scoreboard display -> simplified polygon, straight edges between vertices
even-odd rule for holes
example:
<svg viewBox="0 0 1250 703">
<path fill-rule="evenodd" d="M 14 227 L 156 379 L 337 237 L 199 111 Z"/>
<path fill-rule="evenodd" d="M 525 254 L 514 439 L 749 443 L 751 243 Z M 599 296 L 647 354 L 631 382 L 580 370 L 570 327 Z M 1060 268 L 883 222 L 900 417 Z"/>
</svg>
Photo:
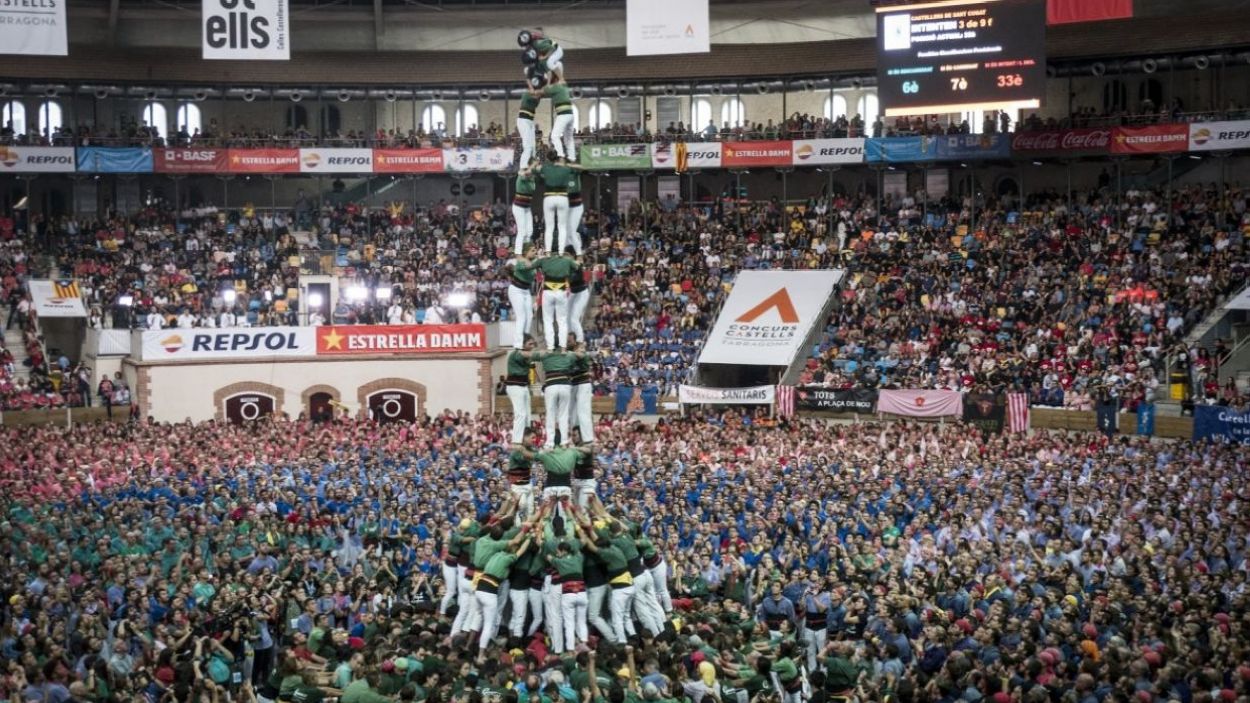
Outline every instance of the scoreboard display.
<svg viewBox="0 0 1250 703">
<path fill-rule="evenodd" d="M 878 95 L 886 116 L 956 113 L 966 111 L 1040 107 L 1046 80 L 1045 55 L 1046 0 L 953 0 L 887 6 L 877 8 Z"/>
</svg>

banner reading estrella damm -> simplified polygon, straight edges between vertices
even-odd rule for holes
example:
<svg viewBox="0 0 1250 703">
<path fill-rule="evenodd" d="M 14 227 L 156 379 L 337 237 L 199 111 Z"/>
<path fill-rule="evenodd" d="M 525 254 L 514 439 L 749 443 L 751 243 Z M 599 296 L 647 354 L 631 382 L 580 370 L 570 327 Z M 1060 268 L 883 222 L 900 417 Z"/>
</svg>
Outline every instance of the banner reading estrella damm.
<svg viewBox="0 0 1250 703">
<path fill-rule="evenodd" d="M 612 144 L 583 146 L 580 153 L 580 163 L 584 168 L 594 170 L 599 169 L 606 170 L 651 169 L 652 165 L 650 144 Z"/>
<path fill-rule="evenodd" d="M 486 339 L 485 326 L 481 324 L 452 324 L 448 325 L 353 325 L 322 327 L 317 328 L 316 354 L 324 355 L 402 354 L 456 352 L 478 352 L 486 350 Z"/>
</svg>

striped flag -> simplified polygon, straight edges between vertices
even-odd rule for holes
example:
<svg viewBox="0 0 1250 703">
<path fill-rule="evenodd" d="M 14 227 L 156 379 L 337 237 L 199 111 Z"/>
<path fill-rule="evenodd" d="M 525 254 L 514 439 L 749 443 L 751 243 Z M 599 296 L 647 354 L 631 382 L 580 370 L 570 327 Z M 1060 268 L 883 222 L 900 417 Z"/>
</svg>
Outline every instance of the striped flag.
<svg viewBox="0 0 1250 703">
<path fill-rule="evenodd" d="M 793 386 L 778 385 L 776 389 L 776 412 L 778 417 L 786 418 L 793 417 L 795 413 L 795 390 Z"/>
<path fill-rule="evenodd" d="M 1008 431 L 1015 433 L 1024 433 L 1028 431 L 1029 425 L 1029 397 L 1027 393 L 1019 392 L 1012 392 L 1007 394 L 1008 406 Z"/>
<path fill-rule="evenodd" d="M 53 283 L 53 287 L 54 297 L 73 299 L 82 297 L 78 283 L 74 280 L 60 280 Z"/>
</svg>

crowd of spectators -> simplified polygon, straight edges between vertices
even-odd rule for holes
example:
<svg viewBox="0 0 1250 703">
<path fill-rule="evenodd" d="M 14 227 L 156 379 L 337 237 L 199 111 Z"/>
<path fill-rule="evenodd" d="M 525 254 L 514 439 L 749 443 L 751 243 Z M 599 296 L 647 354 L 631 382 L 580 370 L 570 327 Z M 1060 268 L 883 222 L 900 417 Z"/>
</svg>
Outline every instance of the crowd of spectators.
<svg viewBox="0 0 1250 703">
<path fill-rule="evenodd" d="M 240 427 L 217 422 L 0 429 L 0 537 L 4 542 L 0 694 L 28 701 L 312 701 L 334 696 L 345 702 L 734 701 L 740 703 L 912 701 L 1143 703 L 1250 701 L 1250 608 L 1247 599 L 1246 453 L 1233 446 L 1045 432 L 983 437 L 957 424 L 828 425 L 820 421 L 780 421 L 729 412 L 645 424 L 604 416 L 596 427 L 599 493 L 611 512 L 639 523 L 669 562 L 674 611 L 664 633 L 618 648 L 599 638 L 586 652 L 550 657 L 543 637 L 491 645 L 486 663 L 475 665 L 437 612 L 446 535 L 465 517 L 485 518 L 507 493 L 507 418 L 443 414 L 414 424 L 274 419 Z"/>
</svg>

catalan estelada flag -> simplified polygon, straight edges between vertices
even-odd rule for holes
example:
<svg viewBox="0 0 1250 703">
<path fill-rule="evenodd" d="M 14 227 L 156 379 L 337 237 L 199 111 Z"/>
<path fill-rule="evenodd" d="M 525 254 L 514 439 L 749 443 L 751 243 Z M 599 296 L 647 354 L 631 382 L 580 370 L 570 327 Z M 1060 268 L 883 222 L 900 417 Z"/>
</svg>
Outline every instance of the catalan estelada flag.
<svg viewBox="0 0 1250 703">
<path fill-rule="evenodd" d="M 53 287 L 54 297 L 59 298 L 80 298 L 82 297 L 79 285 L 76 280 L 61 280 L 53 282 Z"/>
</svg>

